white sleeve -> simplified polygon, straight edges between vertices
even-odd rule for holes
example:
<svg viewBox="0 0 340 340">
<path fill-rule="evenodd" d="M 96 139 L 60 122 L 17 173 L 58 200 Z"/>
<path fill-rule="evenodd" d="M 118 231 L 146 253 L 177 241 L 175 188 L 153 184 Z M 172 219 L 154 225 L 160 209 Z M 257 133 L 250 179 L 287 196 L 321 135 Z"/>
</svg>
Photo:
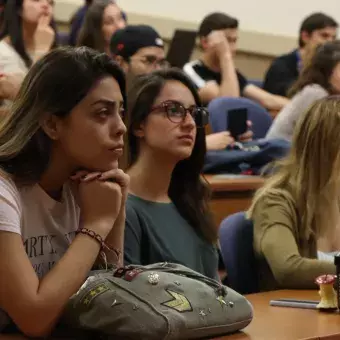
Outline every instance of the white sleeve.
<svg viewBox="0 0 340 340">
<path fill-rule="evenodd" d="M 21 217 L 20 198 L 18 190 L 13 182 L 0 177 L 0 231 L 4 231 L 13 232 L 21 235 Z"/>
<path fill-rule="evenodd" d="M 203 88 L 206 84 L 207 82 L 203 79 L 200 76 L 195 70 L 192 65 L 191 63 L 187 63 L 183 68 L 183 70 L 191 79 L 194 82 L 198 89 L 199 89 Z"/>
<path fill-rule="evenodd" d="M 6 46 L 4 42 L 0 42 L 0 71 L 4 73 L 19 74 L 23 76 L 24 77 L 28 71 L 26 66 L 24 62 L 21 58 L 16 52 L 11 50 L 8 46 Z"/>
</svg>

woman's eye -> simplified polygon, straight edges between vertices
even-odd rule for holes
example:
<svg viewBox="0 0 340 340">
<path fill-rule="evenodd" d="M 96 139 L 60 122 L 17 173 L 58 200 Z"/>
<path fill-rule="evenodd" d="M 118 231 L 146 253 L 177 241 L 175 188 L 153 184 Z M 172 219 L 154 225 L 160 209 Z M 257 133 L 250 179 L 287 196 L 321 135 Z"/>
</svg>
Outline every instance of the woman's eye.
<svg viewBox="0 0 340 340">
<path fill-rule="evenodd" d="M 125 115 L 125 111 L 124 107 L 120 107 L 119 110 L 119 114 L 121 117 L 122 119 Z"/>
<path fill-rule="evenodd" d="M 106 118 L 109 114 L 110 113 L 108 109 L 102 109 L 98 111 L 98 116 L 103 117 L 101 118 Z"/>
</svg>

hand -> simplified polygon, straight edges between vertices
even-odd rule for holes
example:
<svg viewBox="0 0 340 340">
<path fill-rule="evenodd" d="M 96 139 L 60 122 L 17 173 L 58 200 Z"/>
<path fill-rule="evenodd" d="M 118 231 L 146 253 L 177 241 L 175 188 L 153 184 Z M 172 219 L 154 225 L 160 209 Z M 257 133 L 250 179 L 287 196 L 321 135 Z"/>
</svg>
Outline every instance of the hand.
<svg viewBox="0 0 340 340">
<path fill-rule="evenodd" d="M 34 36 L 35 48 L 35 52 L 40 55 L 47 54 L 50 50 L 52 46 L 53 42 L 55 38 L 55 33 L 51 26 L 50 25 L 51 19 L 51 15 L 42 15 L 39 20 Z"/>
<path fill-rule="evenodd" d="M 78 184 L 79 204 L 81 208 L 84 225 L 90 225 L 90 228 L 99 234 L 105 239 L 111 230 L 121 210 L 122 196 L 123 196 L 122 189 L 119 183 L 120 179 L 113 178 L 112 173 L 110 179 L 117 181 L 109 181 L 107 177 L 103 177 L 103 174 L 99 172 L 90 173 L 86 172 L 80 172 L 70 178 Z"/>
<path fill-rule="evenodd" d="M 20 74 L 0 74 L 0 97 L 1 99 L 5 99 L 14 100 L 20 88 L 24 76 Z"/>
<path fill-rule="evenodd" d="M 206 136 L 207 151 L 208 150 L 223 150 L 229 145 L 233 143 L 234 143 L 234 139 L 231 136 L 229 131 L 222 131 L 224 132 L 214 133 Z"/>
<path fill-rule="evenodd" d="M 112 179 L 117 182 L 120 186 L 121 187 L 122 197 L 120 210 L 114 224 L 116 226 L 118 226 L 123 223 L 125 226 L 126 208 L 126 202 L 128 194 L 128 190 L 130 181 L 130 178 L 128 174 L 124 173 L 124 171 L 120 169 L 115 169 L 106 172 L 101 175 L 100 180 L 104 180 Z"/>
<path fill-rule="evenodd" d="M 208 45 L 211 50 L 215 52 L 218 58 L 221 59 L 225 58 L 227 56 L 231 56 L 230 46 L 229 45 L 228 41 L 223 31 L 212 31 L 208 36 Z"/>
<path fill-rule="evenodd" d="M 252 123 L 251 121 L 247 121 L 248 130 L 244 133 L 238 136 L 238 141 L 243 142 L 247 142 L 251 141 L 253 137 L 253 133 L 251 129 L 252 125 Z"/>
</svg>

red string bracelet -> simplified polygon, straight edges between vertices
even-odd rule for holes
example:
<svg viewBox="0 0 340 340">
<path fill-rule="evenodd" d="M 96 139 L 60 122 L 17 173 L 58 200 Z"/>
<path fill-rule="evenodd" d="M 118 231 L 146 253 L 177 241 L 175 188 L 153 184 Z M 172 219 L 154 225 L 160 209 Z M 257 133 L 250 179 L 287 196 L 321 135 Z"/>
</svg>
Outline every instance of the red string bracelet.
<svg viewBox="0 0 340 340">
<path fill-rule="evenodd" d="M 122 252 L 119 250 L 114 248 L 106 243 L 100 235 L 92 230 L 85 228 L 82 228 L 78 229 L 77 233 L 79 233 L 87 235 L 92 238 L 96 240 L 99 244 L 102 252 L 105 250 L 108 250 L 112 252 L 116 255 L 118 262 L 119 262 Z"/>
</svg>

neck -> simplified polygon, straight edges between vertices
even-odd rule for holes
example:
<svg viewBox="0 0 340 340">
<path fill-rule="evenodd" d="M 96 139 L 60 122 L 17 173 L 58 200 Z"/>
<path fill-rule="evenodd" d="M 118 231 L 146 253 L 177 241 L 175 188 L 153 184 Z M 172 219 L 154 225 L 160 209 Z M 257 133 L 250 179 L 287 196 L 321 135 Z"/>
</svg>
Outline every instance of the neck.
<svg viewBox="0 0 340 340">
<path fill-rule="evenodd" d="M 34 37 L 36 29 L 37 26 L 23 22 L 22 24 L 23 38 L 25 49 L 28 51 L 34 51 L 35 49 L 35 44 Z"/>
<path fill-rule="evenodd" d="M 65 158 L 57 156 L 57 155 L 52 153 L 49 164 L 47 168 L 41 177 L 39 184 L 44 191 L 52 197 L 55 198 L 57 192 L 61 193 L 62 188 L 64 184 L 68 181 L 74 169 L 70 165 L 65 163 Z"/>
<path fill-rule="evenodd" d="M 175 161 L 169 161 L 168 157 L 161 156 L 146 152 L 140 152 L 140 155 L 138 159 L 128 171 L 130 178 L 130 192 L 135 195 L 149 201 L 162 202 L 166 203 L 171 201 L 168 195 L 168 192 L 171 180 L 172 173 L 177 162 Z"/>
<path fill-rule="evenodd" d="M 201 59 L 204 64 L 210 69 L 215 72 L 220 72 L 221 70 L 219 62 L 217 58 L 213 55 L 209 53 L 204 52 Z"/>
</svg>

